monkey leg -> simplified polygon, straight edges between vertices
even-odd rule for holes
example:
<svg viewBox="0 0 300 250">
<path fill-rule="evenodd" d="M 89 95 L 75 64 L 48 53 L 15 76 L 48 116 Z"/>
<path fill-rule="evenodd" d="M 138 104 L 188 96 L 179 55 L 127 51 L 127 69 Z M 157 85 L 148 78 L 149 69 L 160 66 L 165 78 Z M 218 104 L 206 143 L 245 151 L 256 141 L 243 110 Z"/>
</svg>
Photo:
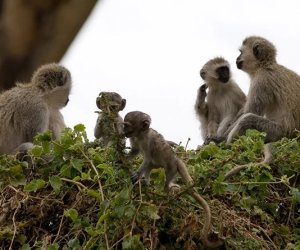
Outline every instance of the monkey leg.
<svg viewBox="0 0 300 250">
<path fill-rule="evenodd" d="M 165 186 L 165 190 L 170 191 L 172 191 L 172 189 L 177 189 L 181 187 L 177 184 L 175 184 L 175 179 L 177 171 L 177 166 L 176 168 L 173 164 L 172 166 L 168 166 L 165 170 L 166 179 Z"/>
<path fill-rule="evenodd" d="M 285 136 L 284 130 L 282 126 L 279 124 L 265 118 L 251 113 L 248 113 L 241 116 L 236 123 L 236 124 L 230 132 L 227 139 L 227 144 L 231 143 L 233 140 L 235 136 L 244 134 L 247 129 L 255 129 L 261 132 L 265 132 L 266 134 L 265 142 L 267 143 L 269 142 L 273 142 L 278 140 Z"/>
</svg>

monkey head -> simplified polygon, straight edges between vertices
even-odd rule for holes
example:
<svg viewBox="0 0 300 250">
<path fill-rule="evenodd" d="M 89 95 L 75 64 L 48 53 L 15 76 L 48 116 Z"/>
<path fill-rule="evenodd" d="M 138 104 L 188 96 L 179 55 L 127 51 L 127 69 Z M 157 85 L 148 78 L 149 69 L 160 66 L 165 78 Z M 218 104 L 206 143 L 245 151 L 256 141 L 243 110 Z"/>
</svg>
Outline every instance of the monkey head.
<svg viewBox="0 0 300 250">
<path fill-rule="evenodd" d="M 54 63 L 44 65 L 37 69 L 37 70 L 33 75 L 31 79 L 31 85 L 37 87 L 40 91 L 45 97 L 48 101 L 52 107 L 61 108 L 67 105 L 69 99 L 68 97 L 70 93 L 72 81 L 71 80 L 71 75 L 68 69 L 55 63 Z"/>
<path fill-rule="evenodd" d="M 151 122 L 151 118 L 148 114 L 138 111 L 134 111 L 126 114 L 124 118 L 124 132 L 125 136 L 129 138 L 133 137 L 137 137 L 142 133 L 148 130 L 150 126 Z"/>
<path fill-rule="evenodd" d="M 96 100 L 96 104 L 98 108 L 104 112 L 112 112 L 117 113 L 125 108 L 126 104 L 126 99 L 122 99 L 122 98 L 118 93 L 114 92 L 100 92 L 100 93 Z"/>
<path fill-rule="evenodd" d="M 237 68 L 242 70 L 252 75 L 258 68 L 265 67 L 274 63 L 276 63 L 276 50 L 274 45 L 270 42 L 264 38 L 255 36 L 251 36 L 246 38 L 243 43 L 240 49 L 240 55 L 237 57 L 236 62 Z"/>
<path fill-rule="evenodd" d="M 220 57 L 216 57 L 216 58 L 210 60 L 204 65 L 200 71 L 200 75 L 203 80 L 208 84 L 208 86 L 212 87 L 212 85 L 219 84 L 219 83 L 223 84 L 228 82 L 231 76 L 230 68 L 229 64 L 224 58 Z"/>
</svg>

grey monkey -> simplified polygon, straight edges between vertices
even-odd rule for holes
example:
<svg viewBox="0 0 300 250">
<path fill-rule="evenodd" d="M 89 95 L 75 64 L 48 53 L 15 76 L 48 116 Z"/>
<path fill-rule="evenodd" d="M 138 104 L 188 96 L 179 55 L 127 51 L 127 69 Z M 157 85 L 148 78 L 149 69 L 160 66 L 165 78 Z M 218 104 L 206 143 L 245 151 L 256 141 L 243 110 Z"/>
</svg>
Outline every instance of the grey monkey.
<svg viewBox="0 0 300 250">
<path fill-rule="evenodd" d="M 140 153 L 143 155 L 143 162 L 139 169 L 132 174 L 132 181 L 136 182 L 145 175 L 147 182 L 149 182 L 150 173 L 152 169 L 161 167 L 164 168 L 166 177 L 165 189 L 169 191 L 173 188 L 178 186 L 175 182 L 175 177 L 178 172 L 186 184 L 192 185 L 193 181 L 184 163 L 176 155 L 173 151 L 170 144 L 164 139 L 162 135 L 150 127 L 151 119 L 148 114 L 138 111 L 134 111 L 126 114 L 124 121 L 124 135 L 130 139 L 131 149 L 128 157 L 131 159 Z M 203 236 L 202 241 L 205 246 L 211 248 L 215 248 L 224 244 L 221 240 L 213 242 L 208 239 L 208 235 L 211 227 L 211 213 L 210 208 L 206 201 L 193 189 L 192 195 L 202 207 L 204 209 L 206 216 L 203 231 Z"/>
<path fill-rule="evenodd" d="M 250 78 L 250 86 L 246 102 L 242 116 L 237 120 L 229 134 L 227 139 L 227 143 L 231 143 L 236 136 L 244 134 L 247 129 L 254 129 L 266 133 L 265 141 L 266 145 L 264 150 L 265 158 L 264 162 L 270 163 L 272 159 L 271 143 L 285 137 L 291 138 L 295 136 L 295 132 L 300 129 L 300 76 L 293 71 L 277 63 L 276 58 L 276 49 L 274 45 L 266 39 L 258 36 L 252 36 L 245 38 L 240 49 L 240 54 L 236 60 L 236 64 L 238 68 L 249 74 Z M 246 167 L 239 166 L 237 172 L 236 168 L 227 173 L 226 178 L 228 178 L 235 174 Z"/>
<path fill-rule="evenodd" d="M 201 124 L 201 134 L 205 144 L 207 144 L 211 141 L 219 142 L 226 139 L 228 128 L 237 118 L 237 116 L 242 109 L 246 101 L 246 96 L 232 78 L 229 63 L 223 57 L 215 57 L 207 62 L 200 71 L 200 75 L 205 83 L 199 88 L 195 104 L 195 110 Z M 207 88 L 209 89 L 207 93 Z"/>
<path fill-rule="evenodd" d="M 64 67 L 55 63 L 42 65 L 32 76 L 30 83 L 18 83 L 15 87 L 0 94 L 0 121 L 0 154 L 8 154 L 16 152 L 19 147 L 26 150 L 30 148 L 34 137 L 37 133 L 44 132 L 51 129 L 54 139 L 59 138 L 61 132 L 65 125 L 63 117 L 60 111 L 69 101 L 68 97 L 71 89 L 71 73 Z"/>
</svg>

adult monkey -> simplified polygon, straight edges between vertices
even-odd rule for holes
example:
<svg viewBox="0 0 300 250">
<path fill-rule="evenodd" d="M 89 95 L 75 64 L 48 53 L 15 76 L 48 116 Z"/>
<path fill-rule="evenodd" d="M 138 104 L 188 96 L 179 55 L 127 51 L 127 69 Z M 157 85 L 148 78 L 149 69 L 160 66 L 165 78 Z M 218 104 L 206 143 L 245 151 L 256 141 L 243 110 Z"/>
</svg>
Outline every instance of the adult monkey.
<svg viewBox="0 0 300 250">
<path fill-rule="evenodd" d="M 17 86 L 0 94 L 0 154 L 10 154 L 19 151 L 25 151 L 32 147 L 32 143 L 33 139 L 36 134 L 51 129 L 54 139 L 57 139 L 65 126 L 64 119 L 60 111 L 69 101 L 68 97 L 71 89 L 71 74 L 66 68 L 55 63 L 42 65 L 33 75 L 30 82 L 26 84 L 18 83 Z"/>
<path fill-rule="evenodd" d="M 147 182 L 149 182 L 150 173 L 152 169 L 161 167 L 164 168 L 166 177 L 165 189 L 169 191 L 175 187 L 179 187 L 175 182 L 175 177 L 178 172 L 187 185 L 192 185 L 193 181 L 185 165 L 175 154 L 172 149 L 170 144 L 165 140 L 161 134 L 151 128 L 150 129 L 151 119 L 149 115 L 139 111 L 132 111 L 125 115 L 124 122 L 124 133 L 126 137 L 130 138 L 131 150 L 129 154 L 130 159 L 140 153 L 143 155 L 143 162 L 139 169 L 131 175 L 132 181 L 136 182 L 145 175 Z M 211 213 L 210 208 L 206 201 L 195 191 L 193 190 L 191 194 L 194 197 L 204 210 L 206 216 L 203 228 L 203 238 L 202 240 L 204 245 L 209 248 L 215 248 L 223 245 L 223 241 L 220 239 L 214 242 L 210 241 L 208 237 L 211 225 Z"/>
<path fill-rule="evenodd" d="M 228 128 L 237 118 L 238 113 L 240 112 L 246 101 L 246 96 L 232 78 L 229 62 L 221 57 L 215 57 L 207 62 L 200 71 L 200 76 L 206 82 L 198 90 L 195 106 L 195 110 L 201 124 L 201 134 L 204 141 L 204 145 L 209 143 L 211 141 L 220 142 L 226 139 Z M 210 88 L 208 92 L 206 92 L 206 88 Z"/>
<path fill-rule="evenodd" d="M 278 140 L 284 137 L 290 138 L 295 136 L 295 131 L 300 129 L 300 76 L 293 71 L 281 65 L 276 62 L 276 50 L 274 45 L 264 38 L 256 36 L 252 36 L 245 39 L 240 50 L 241 53 L 236 60 L 237 67 L 249 74 L 251 81 L 246 103 L 244 109 L 244 114 L 239 118 L 230 132 L 227 139 L 227 143 L 231 143 L 236 136 L 242 134 L 248 129 L 254 129 L 266 133 L 265 143 L 270 143 Z M 265 149 L 265 162 L 270 162 L 272 157 L 271 148 L 271 144 L 266 144 Z M 234 169 L 227 173 L 226 178 L 230 177 L 246 167 L 246 165 Z"/>
</svg>

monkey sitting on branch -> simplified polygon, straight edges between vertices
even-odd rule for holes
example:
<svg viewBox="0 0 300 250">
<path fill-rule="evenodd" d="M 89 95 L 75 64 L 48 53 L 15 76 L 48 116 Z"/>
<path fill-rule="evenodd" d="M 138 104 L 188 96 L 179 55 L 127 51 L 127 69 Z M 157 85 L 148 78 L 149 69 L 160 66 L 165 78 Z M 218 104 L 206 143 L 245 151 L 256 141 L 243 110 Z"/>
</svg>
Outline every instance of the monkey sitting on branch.
<svg viewBox="0 0 300 250">
<path fill-rule="evenodd" d="M 133 158 L 140 153 L 143 155 L 143 162 L 139 169 L 132 174 L 132 181 L 135 182 L 145 176 L 147 182 L 149 183 L 150 174 L 151 170 L 160 167 L 164 168 L 166 177 L 165 188 L 168 191 L 175 187 L 180 187 L 175 182 L 175 177 L 178 172 L 186 184 L 193 185 L 193 181 L 185 165 L 174 153 L 169 143 L 165 140 L 161 134 L 151 128 L 150 129 L 151 120 L 150 116 L 140 111 L 132 111 L 125 115 L 124 122 L 124 135 L 130 139 L 131 149 L 129 153 L 129 158 Z M 223 241 L 220 240 L 213 242 L 208 239 L 208 235 L 211 227 L 211 213 L 210 208 L 206 201 L 193 189 L 191 194 L 194 197 L 204 210 L 206 216 L 203 231 L 203 243 L 206 247 L 215 248 L 223 245 Z"/>
<path fill-rule="evenodd" d="M 274 45 L 263 37 L 252 36 L 245 39 L 240 49 L 240 54 L 236 60 L 237 68 L 244 71 L 249 74 L 251 81 L 246 103 L 244 109 L 244 113 L 237 121 L 234 125 L 228 136 L 227 143 L 231 143 L 236 136 L 244 134 L 247 129 L 254 129 L 266 133 L 265 142 L 266 143 L 264 151 L 265 157 L 264 162 L 271 163 L 272 159 L 271 142 L 274 142 L 284 137 L 291 138 L 296 135 L 296 130 L 300 130 L 300 76 L 293 71 L 277 63 L 276 58 L 276 49 Z M 225 177 L 228 178 L 239 172 L 240 170 L 244 169 L 249 165 L 243 165 L 235 168 L 228 172 Z"/>
<path fill-rule="evenodd" d="M 0 94 L 0 154 L 11 154 L 20 151 L 26 151 L 32 147 L 33 138 L 39 133 L 51 130 L 54 139 L 59 138 L 60 134 L 65 127 L 64 119 L 60 111 L 69 101 L 68 97 L 71 89 L 71 74 L 66 68 L 55 63 L 42 65 L 32 76 L 30 83 L 18 83 L 15 87 Z"/>
<path fill-rule="evenodd" d="M 201 134 L 204 141 L 203 145 L 209 144 L 210 141 L 220 142 L 226 140 L 228 128 L 237 118 L 236 118 L 242 109 L 246 101 L 246 96 L 240 88 L 234 81 L 231 76 L 230 65 L 223 57 L 215 57 L 207 62 L 200 71 L 200 76 L 206 82 L 198 90 L 195 106 L 195 110 L 201 124 Z M 210 91 L 206 91 L 207 87 Z"/>
</svg>

